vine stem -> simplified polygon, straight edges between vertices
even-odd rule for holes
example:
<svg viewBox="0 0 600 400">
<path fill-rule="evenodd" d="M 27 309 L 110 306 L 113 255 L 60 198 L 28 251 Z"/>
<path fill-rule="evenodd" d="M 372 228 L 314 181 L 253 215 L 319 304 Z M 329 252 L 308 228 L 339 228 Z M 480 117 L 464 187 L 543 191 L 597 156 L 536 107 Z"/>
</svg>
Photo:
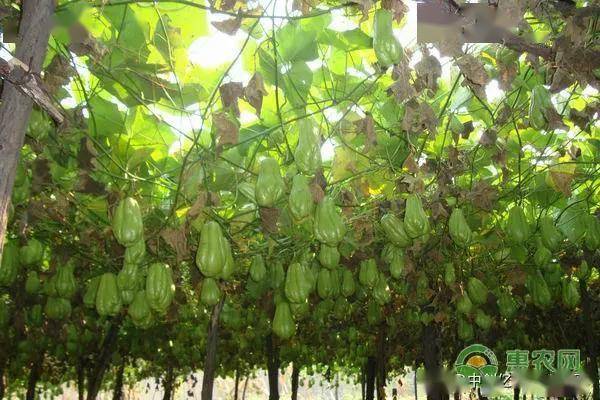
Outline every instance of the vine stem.
<svg viewBox="0 0 600 400">
<path fill-rule="evenodd" d="M 269 19 L 298 20 L 312 18 L 330 13 L 335 10 L 356 6 L 355 2 L 346 2 L 326 9 L 322 9 L 305 15 L 288 15 L 284 16 L 280 15 L 269 15 L 264 13 L 260 14 L 245 13 L 223 10 L 217 8 L 213 6 L 209 6 L 188 0 L 163 0 L 159 1 L 153 0 L 123 0 L 125 1 L 105 2 L 97 2 L 90 4 L 91 7 L 102 8 L 133 4 L 142 4 L 146 3 L 155 5 L 169 3 L 179 4 L 205 10 L 214 13 L 250 19 Z M 56 12 L 66 9 L 71 5 L 79 3 L 83 0 L 70 0 L 58 6 Z"/>
</svg>

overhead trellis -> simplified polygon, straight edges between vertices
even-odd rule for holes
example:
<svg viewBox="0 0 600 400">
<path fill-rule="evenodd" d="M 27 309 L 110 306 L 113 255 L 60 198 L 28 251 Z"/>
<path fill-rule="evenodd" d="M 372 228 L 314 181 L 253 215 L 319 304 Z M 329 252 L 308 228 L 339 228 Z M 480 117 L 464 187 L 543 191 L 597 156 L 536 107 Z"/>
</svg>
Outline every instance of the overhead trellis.
<svg viewBox="0 0 600 400">
<path fill-rule="evenodd" d="M 600 173 L 598 3 L 512 0 L 491 5 L 514 17 L 516 29 L 499 32 L 499 44 L 465 44 L 456 36 L 439 43 L 416 43 L 413 6 L 398 0 L 347 2 L 280 1 L 83 1 L 58 1 L 41 72 L 19 81 L 7 69 L 0 112 L 5 107 L 9 84 L 20 90 L 18 97 L 35 101 L 21 148 L 16 131 L 0 130 L 11 142 L 13 169 L 2 157 L 0 171 L 15 182 L 7 186 L 6 236 L 0 273 L 0 356 L 0 393 L 22 393 L 33 399 L 38 389 L 57 394 L 65 383 L 76 380 L 80 398 L 94 399 L 101 389 L 122 393 L 122 386 L 151 376 L 161 379 L 168 397 L 184 376 L 203 369 L 202 399 L 212 398 L 214 376 L 247 376 L 261 368 L 268 369 L 271 399 L 278 399 L 277 370 L 291 363 L 297 391 L 299 379 L 319 372 L 329 379 L 339 373 L 364 383 L 363 399 L 383 394 L 389 376 L 424 366 L 429 381 L 428 398 L 447 398 L 440 369 L 452 363 L 461 349 L 477 340 L 499 351 L 520 348 L 579 348 L 597 398 L 600 222 L 598 216 Z M 27 9 L 17 1 L 1 13 L 25 21 Z M 442 0 L 443 11 L 462 16 L 462 5 Z M 26 65 L 18 43 L 5 48 Z"/>
</svg>

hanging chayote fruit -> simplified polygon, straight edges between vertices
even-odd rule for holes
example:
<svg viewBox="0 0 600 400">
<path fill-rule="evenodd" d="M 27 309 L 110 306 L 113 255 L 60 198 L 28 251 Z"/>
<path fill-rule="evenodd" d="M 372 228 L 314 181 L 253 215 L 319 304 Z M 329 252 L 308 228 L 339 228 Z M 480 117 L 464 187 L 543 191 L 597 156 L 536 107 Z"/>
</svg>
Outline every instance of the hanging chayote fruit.
<svg viewBox="0 0 600 400">
<path fill-rule="evenodd" d="M 20 264 L 19 255 L 19 249 L 15 241 L 7 241 L 4 246 L 2 254 L 0 254 L 1 259 L 0 262 L 0 285 L 4 286 L 8 286 L 12 285 L 16 278 L 18 273 Z"/>
<path fill-rule="evenodd" d="M 118 288 L 116 275 L 112 273 L 106 273 L 101 276 L 98 286 L 96 296 L 96 310 L 100 316 L 115 316 L 120 312 L 122 305 L 120 294 Z"/>
<path fill-rule="evenodd" d="M 172 272 L 169 265 L 162 263 L 153 263 L 148 269 L 146 280 L 146 297 L 151 308 L 154 311 L 161 315 L 165 314 L 173 299 L 175 291 L 175 286 L 173 282 Z"/>
<path fill-rule="evenodd" d="M 258 282 L 262 281 L 266 275 L 266 269 L 263 257 L 259 253 L 253 257 L 249 271 L 250 276 L 253 281 Z"/>
<path fill-rule="evenodd" d="M 430 229 L 429 220 L 423 208 L 421 200 L 419 196 L 415 194 L 410 194 L 407 199 L 404 220 L 404 228 L 409 237 L 414 239 L 419 238 L 428 234 Z"/>
<path fill-rule="evenodd" d="M 322 243 L 326 244 L 333 247 L 337 246 L 344 236 L 346 232 L 346 227 L 339 212 L 337 210 L 333 201 L 330 197 L 326 196 L 317 206 L 315 213 L 314 232 L 316 239 Z"/>
<path fill-rule="evenodd" d="M 69 300 L 63 298 L 53 297 L 48 297 L 46 304 L 44 308 L 44 312 L 49 319 L 62 320 L 68 318 L 71 314 L 72 308 Z"/>
<path fill-rule="evenodd" d="M 392 12 L 383 8 L 375 10 L 373 25 L 373 48 L 378 61 L 383 67 L 387 67 L 390 65 L 399 63 L 402 59 L 404 54 L 402 47 L 397 39 L 394 35 L 392 26 L 393 16 Z"/>
<path fill-rule="evenodd" d="M 472 238 L 472 232 L 465 218 L 461 209 L 455 208 L 452 213 L 449 219 L 449 232 L 451 237 L 456 244 L 461 247 L 468 247 L 471 242 Z"/>
<path fill-rule="evenodd" d="M 476 325 L 484 331 L 486 331 L 490 329 L 492 325 L 493 321 L 491 317 L 486 314 L 483 310 L 479 309 L 478 308 L 475 314 L 475 321 Z"/>
<path fill-rule="evenodd" d="M 83 298 L 83 302 L 86 307 L 90 308 L 94 308 L 96 304 L 96 297 L 100 280 L 101 280 L 101 276 L 96 276 L 91 278 L 86 287 Z"/>
<path fill-rule="evenodd" d="M 124 263 L 129 264 L 139 264 L 142 262 L 146 252 L 146 247 L 145 240 L 141 239 L 125 249 L 124 259 Z"/>
<path fill-rule="evenodd" d="M 359 283 L 366 287 L 373 288 L 378 278 L 378 274 L 379 274 L 378 270 L 377 265 L 374 259 L 369 259 L 367 260 L 361 261 L 359 269 Z"/>
<path fill-rule="evenodd" d="M 196 263 L 201 273 L 207 277 L 215 278 L 220 275 L 224 266 L 227 261 L 227 249 L 225 243 L 226 240 L 222 233 L 220 225 L 214 221 L 207 221 L 202 227 L 200 239 L 196 255 Z"/>
<path fill-rule="evenodd" d="M 225 262 L 222 269 L 220 274 L 220 278 L 224 280 L 229 280 L 236 271 L 236 265 L 234 260 L 233 255 L 229 241 L 223 236 L 222 238 L 222 242 L 221 246 L 225 256 Z"/>
<path fill-rule="evenodd" d="M 580 295 L 578 282 L 570 278 L 568 278 L 563 280 L 562 285 L 562 300 L 565 305 L 569 308 L 575 308 L 580 302 L 581 297 Z"/>
<path fill-rule="evenodd" d="M 58 296 L 66 299 L 70 299 L 76 292 L 77 286 L 74 275 L 74 268 L 73 264 L 69 263 L 66 265 L 58 268 L 56 275 L 56 279 L 55 284 L 56 292 Z"/>
<path fill-rule="evenodd" d="M 126 247 L 132 246 L 143 238 L 143 221 L 141 211 L 138 203 L 135 199 L 128 197 L 119 202 L 113 216 L 112 223 L 113 233 L 118 242 L 122 245 Z"/>
<path fill-rule="evenodd" d="M 389 212 L 382 217 L 380 222 L 383 229 L 385 233 L 387 238 L 394 244 L 402 248 L 410 246 L 412 244 L 412 240 L 405 231 L 404 222 Z"/>
<path fill-rule="evenodd" d="M 513 243 L 517 244 L 521 244 L 525 242 L 530 236 L 530 228 L 522 208 L 519 206 L 515 206 L 510 209 L 506 226 L 506 232 L 508 240 Z"/>
<path fill-rule="evenodd" d="M 473 305 L 471 300 L 467 294 L 465 293 L 459 297 L 456 303 L 457 310 L 461 313 L 467 315 L 471 313 L 473 308 Z"/>
<path fill-rule="evenodd" d="M 552 259 L 552 253 L 546 248 L 543 245 L 539 245 L 539 246 L 534 254 L 534 262 L 536 266 L 541 267 L 547 265 Z"/>
<path fill-rule="evenodd" d="M 281 288 L 285 280 L 285 271 L 283 265 L 280 261 L 275 261 L 271 260 L 271 264 L 269 266 L 268 275 L 270 279 L 270 285 L 272 289 L 276 289 Z"/>
<path fill-rule="evenodd" d="M 528 276 L 527 286 L 531 295 L 533 301 L 535 305 L 541 308 L 546 308 L 551 305 L 552 299 L 551 293 L 549 289 L 548 285 L 541 272 L 542 271 L 537 270 L 533 275 Z"/>
<path fill-rule="evenodd" d="M 290 212 L 295 220 L 300 221 L 312 215 L 314 208 L 314 201 L 312 193 L 309 186 L 309 182 L 307 177 L 302 175 L 295 175 L 292 181 L 292 185 L 288 201 Z"/>
<path fill-rule="evenodd" d="M 201 291 L 200 295 L 200 299 L 202 303 L 208 306 L 212 306 L 216 305 L 219 301 L 221 296 L 221 292 L 218 283 L 215 279 L 209 278 L 205 278 L 202 283 Z"/>
<path fill-rule="evenodd" d="M 31 265 L 38 264 L 42 261 L 44 249 L 42 243 L 36 239 L 33 238 L 28 241 L 26 245 L 20 248 L 19 254 L 20 258 L 21 265 Z"/>
<path fill-rule="evenodd" d="M 118 273 L 117 280 L 118 286 L 121 291 L 129 291 L 138 289 L 139 284 L 140 280 L 139 268 L 137 264 L 124 263 L 122 270 Z"/>
<path fill-rule="evenodd" d="M 340 258 L 340 254 L 336 246 L 329 246 L 323 243 L 320 247 L 319 256 L 318 254 L 319 261 L 322 266 L 326 268 L 331 269 L 335 268 L 339 264 Z"/>
<path fill-rule="evenodd" d="M 384 275 L 380 274 L 378 279 L 374 286 L 373 291 L 373 297 L 377 303 L 383 306 L 388 303 L 391 299 L 391 294 L 386 280 Z"/>
<path fill-rule="evenodd" d="M 27 278 L 25 284 L 25 289 L 26 293 L 31 294 L 31 295 L 39 293 L 41 286 L 40 280 L 37 271 L 30 271 L 27 276 Z"/>
<path fill-rule="evenodd" d="M 276 305 L 275 314 L 272 323 L 272 329 L 275 334 L 282 339 L 288 339 L 292 337 L 295 333 L 296 327 L 292 315 L 289 303 L 283 301 Z"/>
<path fill-rule="evenodd" d="M 479 305 L 483 304 L 487 302 L 488 294 L 488 289 L 483 282 L 478 279 L 474 277 L 470 277 L 467 283 L 467 290 L 469 298 L 474 302 L 472 303 Z"/>
<path fill-rule="evenodd" d="M 468 321 L 461 317 L 459 317 L 458 322 L 458 336 L 461 340 L 466 342 L 471 340 L 474 336 L 474 331 L 473 327 Z"/>
<path fill-rule="evenodd" d="M 317 134 L 315 133 L 312 121 L 306 117 L 298 121 L 299 138 L 297 146 L 294 153 L 294 161 L 299 171 L 308 175 L 313 175 L 317 170 L 321 168 L 321 148 L 320 140 Z"/>
<path fill-rule="evenodd" d="M 308 297 L 311 290 L 311 283 L 308 279 L 307 268 L 302 264 L 294 261 L 288 268 L 286 275 L 285 286 L 284 288 L 285 294 L 288 300 L 293 303 L 303 303 Z"/>
<path fill-rule="evenodd" d="M 390 275 L 395 279 L 400 279 L 403 275 L 405 264 L 405 257 L 403 252 L 400 248 L 399 251 L 394 253 L 391 258 L 389 265 Z"/>
<path fill-rule="evenodd" d="M 279 164 L 275 159 L 268 157 L 262 160 L 259 167 L 258 177 L 256 182 L 255 191 L 255 198 L 259 206 L 264 207 L 274 207 L 277 201 L 281 198 L 285 191 L 285 184 L 281 175 Z"/>
<path fill-rule="evenodd" d="M 149 304 L 147 299 L 145 290 L 140 290 L 135 292 L 135 294 L 128 308 L 128 314 L 135 325 L 142 328 L 151 325 L 153 318 L 152 312 Z"/>
<path fill-rule="evenodd" d="M 341 292 L 344 297 L 348 297 L 352 296 L 355 292 L 356 289 L 354 277 L 351 271 L 344 269 L 342 277 L 342 281 Z"/>
<path fill-rule="evenodd" d="M 497 303 L 501 316 L 508 319 L 512 318 L 515 314 L 517 310 L 517 305 L 512 295 L 505 292 L 503 292 L 498 295 L 497 299 Z"/>
<path fill-rule="evenodd" d="M 325 268 L 321 268 L 318 274 L 317 283 L 317 293 L 321 299 L 326 299 L 332 296 L 333 292 L 332 272 Z"/>
<path fill-rule="evenodd" d="M 456 274 L 454 264 L 451 262 L 445 264 L 444 271 L 444 283 L 448 286 L 453 286 L 456 281 Z"/>
</svg>

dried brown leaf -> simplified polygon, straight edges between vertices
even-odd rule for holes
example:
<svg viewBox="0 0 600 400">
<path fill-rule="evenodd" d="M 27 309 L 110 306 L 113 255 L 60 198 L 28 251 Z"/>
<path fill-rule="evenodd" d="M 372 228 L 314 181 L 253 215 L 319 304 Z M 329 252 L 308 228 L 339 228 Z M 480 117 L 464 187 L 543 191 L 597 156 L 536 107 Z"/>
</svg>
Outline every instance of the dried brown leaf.
<svg viewBox="0 0 600 400">
<path fill-rule="evenodd" d="M 78 183 L 75 186 L 75 190 L 79 192 L 97 195 L 102 195 L 106 193 L 106 188 L 104 184 L 95 180 L 90 176 L 88 172 L 84 171 L 80 171 Z"/>
<path fill-rule="evenodd" d="M 362 12 L 362 16 L 359 22 L 360 23 L 365 21 L 369 19 L 369 12 L 372 8 L 374 4 L 373 0 L 355 0 L 354 2 L 357 6 Z"/>
<path fill-rule="evenodd" d="M 401 0 L 382 0 L 382 7 L 391 11 L 392 11 L 393 17 L 396 22 L 400 23 L 404 16 L 409 10 L 405 3 Z"/>
<path fill-rule="evenodd" d="M 318 204 L 322 201 L 325 195 L 323 188 L 320 185 L 315 179 L 312 179 L 310 184 L 309 186 L 314 202 Z"/>
<path fill-rule="evenodd" d="M 236 4 L 237 2 L 237 0 L 221 0 L 220 6 L 219 8 L 226 11 L 228 10 L 232 10 Z"/>
<path fill-rule="evenodd" d="M 161 231 L 161 236 L 169 246 L 175 250 L 177 256 L 177 260 L 180 261 L 188 258 L 190 254 L 189 249 L 187 244 L 187 240 L 185 232 L 185 225 L 180 226 L 182 227 L 176 228 L 166 228 Z"/>
<path fill-rule="evenodd" d="M 440 201 L 437 201 L 431 204 L 431 213 L 434 220 L 445 220 L 449 216 L 448 212 Z"/>
<path fill-rule="evenodd" d="M 456 60 L 457 65 L 465 77 L 465 83 L 472 88 L 476 95 L 481 98 L 485 98 L 485 92 L 484 87 L 489 81 L 489 77 L 485 69 L 482 61 L 470 54 L 465 54 Z"/>
<path fill-rule="evenodd" d="M 234 117 L 224 112 L 218 112 L 213 114 L 212 119 L 213 124 L 213 128 L 216 132 L 218 138 L 218 142 L 220 146 L 228 144 L 237 144 L 238 140 L 239 132 L 239 126 L 237 122 Z"/>
<path fill-rule="evenodd" d="M 372 222 L 374 216 L 365 214 L 356 219 L 352 221 L 353 232 L 356 240 L 359 243 L 363 246 L 367 246 L 374 242 L 374 235 L 373 228 L 374 226 Z"/>
<path fill-rule="evenodd" d="M 403 102 L 416 96 L 416 90 L 411 84 L 411 72 L 406 61 L 403 61 L 393 67 L 392 73 L 392 77 L 395 81 L 387 90 L 388 96 L 394 96 L 398 102 Z"/>
<path fill-rule="evenodd" d="M 548 120 L 549 128 L 552 129 L 559 129 L 568 130 L 569 128 L 563 121 L 562 116 L 553 108 L 555 107 L 551 107 L 547 109 L 546 109 L 544 114 L 547 120 Z"/>
<path fill-rule="evenodd" d="M 364 118 L 354 122 L 357 130 L 365 135 L 365 140 L 364 151 L 367 152 L 374 146 L 377 144 L 375 129 L 375 123 L 373 118 L 371 114 L 367 114 Z"/>
<path fill-rule="evenodd" d="M 419 167 L 415 160 L 415 155 L 411 152 L 405 159 L 402 167 L 407 169 L 409 173 L 414 174 L 418 173 L 419 171 Z"/>
<path fill-rule="evenodd" d="M 580 111 L 574 108 L 570 108 L 569 118 L 578 128 L 584 131 L 588 128 L 588 125 L 593 121 L 590 119 L 590 115 L 586 112 L 588 110 Z M 593 119 L 593 113 L 592 116 Z"/>
<path fill-rule="evenodd" d="M 500 88 L 506 91 L 511 89 L 513 80 L 514 80 L 518 73 L 518 67 L 519 67 L 517 62 L 512 62 L 508 63 L 498 63 L 498 79 L 500 86 Z"/>
<path fill-rule="evenodd" d="M 568 150 L 568 153 L 572 160 L 576 160 L 580 157 L 582 153 L 581 148 L 575 145 L 571 145 Z"/>
<path fill-rule="evenodd" d="M 241 26 L 242 18 L 240 16 L 222 21 L 214 21 L 210 23 L 218 30 L 226 34 L 231 35 L 235 35 Z"/>
<path fill-rule="evenodd" d="M 550 170 L 548 173 L 552 183 L 555 188 L 565 195 L 565 197 L 570 197 L 572 192 L 571 185 L 575 175 L 573 173 L 554 170 Z"/>
<path fill-rule="evenodd" d="M 434 111 L 428 103 L 424 102 L 419 103 L 414 98 L 406 103 L 405 114 L 402 123 L 402 129 L 403 129 L 409 132 L 417 133 L 421 133 L 426 129 L 433 133 L 437 130 L 438 119 Z"/>
<path fill-rule="evenodd" d="M 279 218 L 280 212 L 278 208 L 273 208 L 261 207 L 259 210 L 261 220 L 261 224 L 266 233 L 276 233 L 278 230 L 277 223 Z"/>
<path fill-rule="evenodd" d="M 264 86 L 264 81 L 262 76 L 259 71 L 254 73 L 248 84 L 244 89 L 244 97 L 248 103 L 254 107 L 258 115 L 260 115 L 263 101 L 263 97 L 268 94 Z"/>
<path fill-rule="evenodd" d="M 423 179 L 419 176 L 414 176 L 406 174 L 402 179 L 404 183 L 408 184 L 408 192 L 413 193 L 423 193 L 424 191 L 424 184 Z"/>
<path fill-rule="evenodd" d="M 33 170 L 31 185 L 32 185 L 32 191 L 35 193 L 39 192 L 45 186 L 51 183 L 52 179 L 50 173 L 50 165 L 49 161 L 43 158 L 39 157 L 33 162 L 32 170 Z"/>
<path fill-rule="evenodd" d="M 207 199 L 208 199 L 208 195 L 206 191 L 200 191 L 197 196 L 196 200 L 189 209 L 187 214 L 188 218 L 192 219 L 200 214 L 203 210 L 206 205 Z"/>
<path fill-rule="evenodd" d="M 488 211 L 492 210 L 497 198 L 498 193 L 495 188 L 488 183 L 484 181 L 477 181 L 473 186 L 472 191 L 468 194 L 468 198 L 470 199 L 474 206 L 480 209 Z"/>
<path fill-rule="evenodd" d="M 108 50 L 101 42 L 95 39 L 81 23 L 76 23 L 69 26 L 69 35 L 70 39 L 69 50 L 79 56 L 89 56 L 93 59 L 98 59 L 104 56 Z"/>
<path fill-rule="evenodd" d="M 239 117 L 240 113 L 238 103 L 238 99 L 243 95 L 244 91 L 243 86 L 241 82 L 231 82 L 222 84 L 219 88 L 222 104 L 224 109 L 230 109 L 234 114 L 234 115 Z"/>
<path fill-rule="evenodd" d="M 485 147 L 489 147 L 495 144 L 497 139 L 497 132 L 493 129 L 488 129 L 483 132 L 482 133 L 479 140 L 479 144 Z"/>
<path fill-rule="evenodd" d="M 418 91 L 428 89 L 435 93 L 438 87 L 437 80 L 441 76 L 442 70 L 439 60 L 434 56 L 425 51 L 423 57 L 415 66 L 415 71 L 417 74 L 418 78 L 416 86 Z"/>
</svg>

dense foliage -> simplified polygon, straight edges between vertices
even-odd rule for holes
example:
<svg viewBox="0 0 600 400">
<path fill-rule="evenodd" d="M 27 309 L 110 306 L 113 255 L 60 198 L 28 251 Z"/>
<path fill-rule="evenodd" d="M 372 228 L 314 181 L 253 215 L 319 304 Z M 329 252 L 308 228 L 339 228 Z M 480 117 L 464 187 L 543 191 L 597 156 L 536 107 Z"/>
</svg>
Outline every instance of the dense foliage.
<svg viewBox="0 0 600 400">
<path fill-rule="evenodd" d="M 429 372 L 452 361 L 464 346 L 479 341 L 498 351 L 520 348 L 582 348 L 582 360 L 591 376 L 596 376 L 600 313 L 600 166 L 598 5 L 594 2 L 512 0 L 500 3 L 520 19 L 518 36 L 510 34 L 504 44 L 462 45 L 454 42 L 402 46 L 394 35 L 406 22 L 407 7 L 400 0 L 340 2 L 145 1 L 59 1 L 43 75 L 48 90 L 64 107 L 69 123 L 58 127 L 39 109 L 32 115 L 18 168 L 0 274 L 0 370 L 12 392 L 24 391 L 28 381 L 53 390 L 72 380 L 89 392 L 113 384 L 126 364 L 130 380 L 161 376 L 171 385 L 175 378 L 202 368 L 216 332 L 217 375 L 226 376 L 293 365 L 309 374 L 340 372 L 359 378 L 370 364 L 381 387 L 386 376 L 423 363 Z M 235 58 L 220 65 L 193 59 L 193 47 L 216 35 L 233 35 L 239 45 Z"/>
</svg>

